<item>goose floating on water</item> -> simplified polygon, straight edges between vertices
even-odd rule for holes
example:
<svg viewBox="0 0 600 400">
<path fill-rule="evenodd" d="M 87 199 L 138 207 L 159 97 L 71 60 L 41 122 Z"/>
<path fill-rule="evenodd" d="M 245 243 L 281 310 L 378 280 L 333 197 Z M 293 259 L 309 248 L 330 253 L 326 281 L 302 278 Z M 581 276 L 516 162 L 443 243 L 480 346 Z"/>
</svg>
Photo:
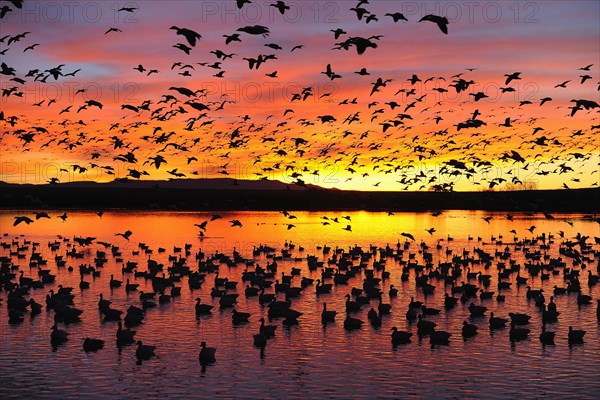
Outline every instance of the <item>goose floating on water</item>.
<svg viewBox="0 0 600 400">
<path fill-rule="evenodd" d="M 449 340 L 452 335 L 451 333 L 444 331 L 433 331 L 430 335 L 430 343 L 432 346 L 439 345 L 449 345 Z"/>
<path fill-rule="evenodd" d="M 51 343 L 54 345 L 63 343 L 67 341 L 68 339 L 69 333 L 63 330 L 59 329 L 58 329 L 56 324 L 54 324 L 51 329 L 52 329 L 51 338 Z"/>
<path fill-rule="evenodd" d="M 155 356 L 155 354 L 156 346 L 146 345 L 144 345 L 142 341 L 137 341 L 136 356 L 139 359 L 148 359 L 154 356 Z"/>
<path fill-rule="evenodd" d="M 206 304 L 202 304 L 200 299 L 199 297 L 194 300 L 196 300 L 195 309 L 196 316 L 204 315 L 208 315 L 211 314 L 211 310 L 215 307 L 212 305 Z"/>
<path fill-rule="evenodd" d="M 392 340 L 392 344 L 394 345 L 405 344 L 411 343 L 411 341 L 412 333 L 408 332 L 400 331 L 395 326 L 391 329 L 392 331 L 391 338 Z"/>
<path fill-rule="evenodd" d="M 136 331 L 134 330 L 127 329 L 123 329 L 123 327 L 121 321 L 118 321 L 118 329 L 116 333 L 117 342 L 120 343 L 128 343 L 133 342 Z"/>
<path fill-rule="evenodd" d="M 477 333 L 478 328 L 476 325 L 468 323 L 469 322 L 465 321 L 463 322 L 462 331 L 462 336 L 465 338 L 469 338 L 475 336 Z"/>
<path fill-rule="evenodd" d="M 99 339 L 87 338 L 85 338 L 83 342 L 83 350 L 86 352 L 94 352 L 99 350 L 103 348 L 104 346 L 104 341 Z"/>
<path fill-rule="evenodd" d="M 584 341 L 583 338 L 587 331 L 583 330 L 576 330 L 571 327 L 573 326 L 569 326 L 568 339 L 569 344 L 583 344 Z"/>
<path fill-rule="evenodd" d="M 325 324 L 329 322 L 334 322 L 337 311 L 329 310 L 327 310 L 327 303 L 323 302 L 323 309 L 321 315 L 321 320 L 323 324 Z"/>
<path fill-rule="evenodd" d="M 344 329 L 349 330 L 351 330 L 360 329 L 364 323 L 365 322 L 361 320 L 356 318 L 351 317 L 347 314 L 346 318 L 344 321 Z"/>
<path fill-rule="evenodd" d="M 494 315 L 493 311 L 490 315 L 489 321 L 490 329 L 496 329 L 503 328 L 505 327 L 507 322 L 508 322 L 508 319 L 506 319 L 494 316 Z"/>
<path fill-rule="evenodd" d="M 217 349 L 213 347 L 207 347 L 205 341 L 201 341 L 201 350 L 199 354 L 199 361 L 201 365 L 208 365 L 212 364 L 216 362 L 215 354 Z"/>
<path fill-rule="evenodd" d="M 516 327 L 515 321 L 511 321 L 511 327 L 509 333 L 509 337 L 512 342 L 527 339 L 530 332 L 530 329 Z"/>
<path fill-rule="evenodd" d="M 546 331 L 546 326 L 547 325 L 543 324 L 541 333 L 539 337 L 540 342 L 544 345 L 554 345 L 555 332 Z"/>
</svg>

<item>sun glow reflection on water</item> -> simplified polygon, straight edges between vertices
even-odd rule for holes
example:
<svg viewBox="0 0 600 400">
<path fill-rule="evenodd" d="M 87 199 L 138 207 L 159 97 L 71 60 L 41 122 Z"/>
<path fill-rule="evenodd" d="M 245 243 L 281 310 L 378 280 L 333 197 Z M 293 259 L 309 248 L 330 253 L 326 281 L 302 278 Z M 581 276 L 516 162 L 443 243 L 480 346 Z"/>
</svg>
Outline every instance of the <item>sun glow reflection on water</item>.
<svg viewBox="0 0 600 400">
<path fill-rule="evenodd" d="M 100 277 L 92 281 L 90 290 L 79 291 L 79 273 L 55 268 L 54 255 L 45 245 L 58 237 L 89 236 L 118 245 L 125 261 L 139 261 L 139 270 L 145 270 L 148 256 L 166 265 L 174 246 L 192 245 L 187 265 L 196 269 L 194 255 L 200 248 L 208 255 L 218 251 L 230 255 L 234 247 L 245 257 L 252 257 L 252 247 L 262 243 L 282 250 L 286 241 L 306 248 L 304 252 L 293 251 L 292 256 L 323 255 L 316 247 L 326 245 L 345 249 L 356 244 L 368 251 L 370 245 L 395 247 L 399 239 L 402 247 L 406 239 L 400 233 L 411 233 L 417 239 L 408 249 L 421 264 L 418 243 L 424 239 L 434 256 L 434 262 L 451 260 L 445 249 L 457 254 L 479 247 L 490 253 L 504 250 L 507 242 L 514 260 L 521 265 L 526 261 L 522 252 L 512 250 L 513 228 L 520 238 L 542 233 L 555 235 L 549 254 L 558 258 L 559 231 L 572 240 L 577 232 L 591 237 L 600 236 L 598 224 L 582 215 L 555 215 L 551 221 L 540 214 L 529 216 L 517 213 L 510 222 L 503 213 L 448 211 L 437 217 L 424 213 L 329 212 L 325 213 L 292 212 L 296 220 L 273 212 L 230 212 L 207 224 L 206 237 L 200 241 L 196 225 L 211 218 L 212 213 L 107 211 L 100 219 L 94 212 L 69 212 L 66 223 L 55 217 L 63 211 L 49 211 L 52 220 L 41 219 L 30 225 L 11 226 L 14 216 L 29 214 L 24 211 L 1 211 L 0 228 L 6 243 L 21 233 L 28 240 L 42 243 L 38 249 L 49 262 L 45 267 L 57 275 L 57 283 L 74 287 L 75 306 L 84 310 L 83 322 L 60 327 L 70 332 L 70 340 L 53 352 L 48 341 L 54 313 L 43 313 L 18 325 L 8 325 L 5 305 L 0 315 L 0 353 L 4 361 L 0 367 L 2 397 L 18 398 L 35 397 L 187 397 L 203 395 L 218 398 L 304 398 L 309 397 L 362 398 L 594 398 L 600 389 L 597 367 L 600 361 L 600 337 L 594 305 L 578 309 L 574 295 L 556 297 L 560 320 L 547 328 L 557 333 L 555 346 L 540 346 L 541 315 L 525 295 L 526 289 L 522 286 L 505 291 L 506 303 L 483 300 L 489 310 L 485 318 L 470 319 L 467 302 L 450 311 L 443 310 L 444 282 L 434 280 L 435 294 L 426 298 L 415 287 L 413 270 L 407 283 L 400 280 L 401 265 L 389 259 L 386 266 L 391 278 L 381 283 L 384 303 L 392 303 L 392 315 L 384 317 L 382 327 L 374 330 L 367 322 L 361 330 L 347 333 L 343 328 L 344 295 L 362 284 L 362 278 L 352 278 L 349 285 L 335 285 L 331 294 L 316 296 L 314 286 L 309 286 L 300 298 L 293 300 L 293 308 L 304 313 L 298 326 L 284 327 L 279 319 L 269 323 L 277 325 L 276 338 L 270 341 L 263 353 L 252 346 L 252 335 L 258 331 L 258 319 L 268 312 L 253 298 L 245 298 L 240 277 L 244 265 L 231 268 L 221 264 L 218 275 L 238 282 L 238 310 L 252 313 L 250 324 L 232 327 L 231 311 L 218 309 L 218 300 L 210 297 L 214 274 L 208 275 L 201 289 L 191 292 L 184 277 L 177 285 L 183 289 L 180 297 L 147 312 L 146 322 L 137 328 L 136 337 L 157 347 L 158 357 L 136 365 L 134 345 L 118 349 L 115 343 L 116 322 L 102 322 L 96 305 L 101 292 L 120 310 L 140 303 L 137 292 L 127 294 L 123 288 L 109 290 L 108 280 L 112 273 L 116 279 L 136 281 L 145 292 L 153 290 L 149 281 L 120 273 L 122 264 L 109 255 Z M 442 311 L 429 319 L 453 334 L 450 346 L 431 348 L 428 339 L 416 338 L 416 324 L 408 324 L 405 315 L 410 296 Z M 505 318 L 508 312 L 524 312 L 532 316 L 530 339 L 511 345 L 507 329 L 490 332 L 486 323 L 490 310 Z M 198 363 L 199 342 L 203 339 L 217 348 L 217 363 L 203 371 Z M 320 275 L 307 269 L 306 261 L 279 260 L 278 274 L 289 274 L 292 267 L 301 268 L 301 275 L 317 279 Z M 394 349 L 390 343 L 390 327 L 414 332 L 412 343 Z M 554 286 L 566 286 L 560 274 L 545 281 L 530 277 L 532 288 L 545 288 L 547 302 Z M 585 345 L 568 347 L 566 338 L 569 325 L 587 330 Z M 105 339 L 105 348 L 96 353 L 83 353 L 81 345 L 84 336 Z M 203 303 L 216 304 L 212 315 L 195 320 L 193 299 L 199 296 Z M 329 309 L 339 311 L 335 323 L 323 328 L 319 315 L 326 300 Z M 459 335 L 463 319 L 480 326 L 477 337 L 465 340 Z M 496 259 L 486 272 L 481 264 L 470 267 L 493 276 L 489 290 L 497 292 Z M 68 259 L 68 265 L 90 264 L 99 245 L 93 244 L 83 260 Z M 598 286 L 589 289 L 586 271 L 581 278 L 583 293 L 599 298 Z M 155 251 L 151 255 L 132 255 L 142 241 Z M 27 258 L 18 262 L 26 276 L 37 276 L 35 268 L 29 270 Z M 42 304 L 48 288 L 31 292 L 33 297 Z M 387 295 L 391 283 L 399 289 L 399 296 L 391 301 Z M 367 321 L 368 306 L 352 316 Z M 114 234 L 132 230 L 130 242 Z M 256 261 L 263 267 L 272 260 L 261 255 Z M 231 227 L 230 220 L 241 220 L 243 227 Z M 596 275 L 597 260 L 587 264 Z M 494 243 L 491 237 L 505 241 L 501 246 Z M 57 254 L 65 254 L 66 246 L 64 242 Z M 292 286 L 299 286 L 300 278 L 295 276 Z M 424 230 L 435 227 L 433 236 Z M 6 305 L 6 291 L 0 295 Z"/>
</svg>

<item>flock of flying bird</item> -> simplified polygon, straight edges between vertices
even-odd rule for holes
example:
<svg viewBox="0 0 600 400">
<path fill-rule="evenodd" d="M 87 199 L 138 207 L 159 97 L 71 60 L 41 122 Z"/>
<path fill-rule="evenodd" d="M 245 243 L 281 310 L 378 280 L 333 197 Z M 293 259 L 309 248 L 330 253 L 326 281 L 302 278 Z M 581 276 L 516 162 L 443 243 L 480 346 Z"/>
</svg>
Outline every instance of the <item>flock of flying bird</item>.
<svg viewBox="0 0 600 400">
<path fill-rule="evenodd" d="M 78 88 L 69 104 L 63 98 L 41 98 L 23 103 L 27 85 L 75 82 L 86 67 L 74 69 L 65 64 L 19 71 L 4 61 L 0 65 L 3 101 L 18 102 L 20 108 L 0 112 L 4 153 L 18 160 L 29 153 L 52 152 L 69 162 L 47 181 L 56 184 L 66 179 L 140 179 L 150 175 L 180 179 L 206 175 L 197 166 L 211 164 L 210 176 L 229 176 L 234 164 L 252 164 L 248 178 L 269 179 L 281 175 L 302 186 L 308 181 L 325 182 L 330 171 L 349 181 L 372 177 L 376 188 L 384 181 L 402 190 L 453 190 L 458 177 L 486 188 L 515 185 L 547 176 L 561 177 L 563 188 L 598 185 L 597 175 L 588 182 L 581 177 L 593 166 L 599 104 L 595 100 L 573 98 L 568 106 L 562 102 L 555 107 L 552 92 L 560 99 L 569 88 L 592 88 L 594 64 L 573 69 L 573 78 L 542 90 L 546 95 L 537 100 L 517 84 L 527 79 L 521 72 L 506 73 L 499 85 L 499 96 L 515 96 L 515 101 L 489 108 L 481 105 L 495 96 L 474 79 L 478 68 L 468 68 L 451 76 L 424 76 L 419 73 L 373 77 L 368 65 L 350 73 L 340 57 L 314 71 L 314 79 L 324 80 L 323 87 L 301 86 L 288 98 L 275 98 L 268 116 L 248 110 L 248 103 L 198 86 L 198 79 L 227 79 L 228 67 L 239 70 L 245 63 L 255 79 L 267 81 L 286 79 L 277 68 L 278 60 L 311 50 L 300 43 L 288 49 L 273 41 L 270 26 L 245 25 L 223 35 L 222 48 L 201 50 L 207 38 L 191 27 L 165 26 L 165 34 L 173 37 L 175 58 L 169 71 L 162 71 L 155 60 L 127 67 L 140 73 L 140 82 L 169 73 L 170 81 L 159 98 L 109 103 L 92 97 L 85 88 Z M 369 62 L 368 54 L 377 51 L 388 35 L 360 36 L 343 27 L 331 29 L 331 52 L 348 51 L 347 62 Z M 38 51 L 45 43 L 30 43 L 33 32 L 10 33 L 3 29 L 0 52 L 8 61 L 12 53 Z M 392 10 L 381 17 L 369 10 L 369 2 L 362 0 L 350 10 L 360 22 L 373 26 L 387 22 L 397 25 L 412 23 L 403 14 Z M 446 17 L 428 14 L 417 21 L 436 24 L 442 36 L 450 33 Z M 344 94 L 342 83 L 348 80 L 362 88 L 362 95 L 341 99 L 334 98 Z M 3 3 L 1 17 L 9 20 L 24 3 L 18 0 Z M 127 35 L 126 26 L 99 31 L 97 41 L 111 40 L 112 35 Z M 544 123 L 546 116 L 536 116 L 536 108 L 565 119 L 563 126 Z M 264 44 L 265 52 L 239 55 L 247 44 Z M 291 7 L 279 0 L 271 5 L 284 15 Z M 457 107 L 448 108 L 450 95 L 462 96 Z M 52 118 L 35 118 L 36 112 L 55 111 Z M 136 7 L 123 7 L 116 12 L 123 14 L 141 11 Z M 422 162 L 437 163 L 435 171 L 420 167 Z M 310 109 L 314 101 L 323 102 L 319 112 Z M 248 0 L 235 2 L 240 9 L 253 2 Z M 507 170 L 502 174 L 491 173 L 499 165 Z M 339 85 L 339 89 L 325 89 L 328 83 Z M 207 56 L 213 60 L 197 62 Z M 205 71 L 215 71 L 207 77 Z"/>
<path fill-rule="evenodd" d="M 506 296 L 524 296 L 541 321 L 539 339 L 542 345 L 554 345 L 556 332 L 546 329 L 559 320 L 561 313 L 554 299 L 563 296 L 574 296 L 577 302 L 562 302 L 561 307 L 578 307 L 575 313 L 585 313 L 594 298 L 584 293 L 586 285 L 590 293 L 599 280 L 600 268 L 600 239 L 578 234 L 571 238 L 559 231 L 560 240 L 553 234 L 534 234 L 536 227 L 532 226 L 527 230 L 531 236 L 518 237 L 516 230 L 512 241 L 492 236 L 489 242 L 468 237 L 473 249 L 451 249 L 452 237 L 438 238 L 434 249 L 424 241 L 417 243 L 412 234 L 403 232 L 395 247 L 370 245 L 368 250 L 355 245 L 347 249 L 316 246 L 317 255 L 308 254 L 303 247 L 287 241 L 280 250 L 264 245 L 255 246 L 251 257 L 244 257 L 234 249 L 230 255 L 218 252 L 206 254 L 189 243 L 174 247 L 165 265 L 152 254 L 166 254 L 167 248 L 154 249 L 140 241 L 130 255 L 125 254 L 118 242 L 99 241 L 94 237 L 59 237 L 43 245 L 18 235 L 9 240 L 5 232 L 0 259 L 0 288 L 6 295 L 8 323 L 19 325 L 28 313 L 34 318 L 44 307 L 39 301 L 39 291 L 45 291 L 45 307 L 55 313 L 50 340 L 55 349 L 69 341 L 69 332 L 58 327 L 80 322 L 84 311 L 76 307 L 77 291 L 85 292 L 93 286 L 99 289 L 98 313 L 106 323 L 116 322 L 115 336 L 119 347 L 137 343 L 136 356 L 140 361 L 154 357 L 156 347 L 137 341 L 135 328 L 152 316 L 152 309 L 159 305 L 179 303 L 175 299 L 182 296 L 182 285 L 188 285 L 187 299 L 195 299 L 195 316 L 203 323 L 210 323 L 213 308 L 230 309 L 233 326 L 247 324 L 254 315 L 238 309 L 238 298 L 242 293 L 250 301 L 255 298 L 269 320 L 282 320 L 283 326 L 292 326 L 302 322 L 303 313 L 291 307 L 299 297 L 316 295 L 316 301 L 322 302 L 321 323 L 325 326 L 336 322 L 338 311 L 327 307 L 333 300 L 331 296 L 342 293 L 345 297 L 343 328 L 349 331 L 363 328 L 366 322 L 355 315 L 370 307 L 366 317 L 373 328 L 379 329 L 386 319 L 406 318 L 419 340 L 428 338 L 432 346 L 449 345 L 452 334 L 438 328 L 434 318 L 443 312 L 451 316 L 454 309 L 461 306 L 470 312 L 470 320 L 463 321 L 461 333 L 465 339 L 474 338 L 485 324 L 493 332 L 507 331 L 512 344 L 529 337 L 532 315 L 520 312 L 505 312 L 506 318 L 489 311 L 494 300 L 504 313 Z M 253 337 L 254 345 L 263 350 L 274 336 L 278 325 L 267 325 L 263 317 L 254 318 L 259 325 Z M 102 292 L 122 291 L 128 293 L 129 307 L 125 310 L 114 308 Z M 414 332 L 400 330 L 392 326 L 391 341 L 394 346 L 410 344 Z M 216 348 L 200 343 L 199 361 L 204 366 L 215 363 Z M 87 352 L 101 350 L 106 339 L 83 337 L 82 348 Z M 569 345 L 584 343 L 585 331 L 569 326 L 566 336 Z M 73 273 L 80 275 L 79 289 L 58 284 L 57 275 L 67 279 Z M 443 310 L 433 307 L 433 296 L 443 290 Z M 546 293 L 550 279 L 556 284 L 561 278 L 565 285 L 561 287 L 555 284 L 548 300 Z M 411 284 L 425 301 L 417 301 L 407 293 Z M 215 214 L 211 219 L 195 225 L 204 232 L 208 223 L 223 218 Z M 129 230 L 115 235 L 129 242 L 134 234 Z M 52 257 L 45 257 L 40 250 L 47 245 Z M 212 298 L 211 302 L 203 303 L 199 294 Z M 36 213 L 36 218 L 49 218 L 46 212 Z M 597 299 L 597 317 L 600 322 L 600 299 Z M 232 226 L 243 227 L 239 220 L 231 220 Z M 118 264 L 123 278 L 117 280 Z M 240 289 L 236 276 L 246 288 Z M 153 291 L 140 291 L 150 285 Z M 219 275 L 227 267 L 227 276 Z M 110 269 L 110 278 L 102 271 Z M 26 216 L 14 217 L 22 221 Z"/>
</svg>

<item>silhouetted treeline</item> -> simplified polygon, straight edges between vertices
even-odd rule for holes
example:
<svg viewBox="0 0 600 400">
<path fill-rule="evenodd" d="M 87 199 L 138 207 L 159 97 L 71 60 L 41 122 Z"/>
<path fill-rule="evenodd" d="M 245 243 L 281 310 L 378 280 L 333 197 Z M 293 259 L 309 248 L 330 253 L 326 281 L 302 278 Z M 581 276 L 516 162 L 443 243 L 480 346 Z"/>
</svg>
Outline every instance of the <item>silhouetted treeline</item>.
<svg viewBox="0 0 600 400">
<path fill-rule="evenodd" d="M 23 208 L 114 209 L 203 210 L 351 210 L 418 211 L 452 209 L 475 210 L 567 212 L 598 213 L 600 201 L 600 189 L 545 190 L 502 192 L 369 192 L 330 190 L 307 186 L 305 190 L 211 189 L 138 187 L 134 184 L 108 187 L 102 184 L 80 187 L 69 185 L 16 185 L 0 184 L 0 208 Z"/>
</svg>

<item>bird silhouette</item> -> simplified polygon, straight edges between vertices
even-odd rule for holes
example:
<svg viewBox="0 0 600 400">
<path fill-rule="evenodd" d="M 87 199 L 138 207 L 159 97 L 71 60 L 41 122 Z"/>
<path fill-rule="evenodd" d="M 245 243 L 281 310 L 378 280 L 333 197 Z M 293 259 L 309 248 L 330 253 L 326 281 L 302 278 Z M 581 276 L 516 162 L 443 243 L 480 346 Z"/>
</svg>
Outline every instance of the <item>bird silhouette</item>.
<svg viewBox="0 0 600 400">
<path fill-rule="evenodd" d="M 521 72 L 514 72 L 516 73 L 508 74 L 503 75 L 506 76 L 505 84 L 508 85 L 511 81 L 516 80 L 520 80 L 521 78 L 520 76 Z"/>
<path fill-rule="evenodd" d="M 242 27 L 237 29 L 238 32 L 243 32 L 252 35 L 261 35 L 264 37 L 268 36 L 270 33 L 270 31 L 268 27 L 260 25 L 251 25 L 253 26 L 248 26 Z"/>
<path fill-rule="evenodd" d="M 156 346 L 148 345 L 144 345 L 142 341 L 137 341 L 136 356 L 139 359 L 145 360 L 155 356 L 155 354 Z"/>
<path fill-rule="evenodd" d="M 110 33 L 113 32 L 121 33 L 124 32 L 120 29 L 118 28 L 114 28 L 112 27 L 108 29 L 105 33 L 105 35 Z"/>
<path fill-rule="evenodd" d="M 210 365 L 215 363 L 216 361 L 215 355 L 216 353 L 216 348 L 211 347 L 207 347 L 206 342 L 202 340 L 201 345 L 201 349 L 199 355 L 199 361 L 201 365 Z"/>
<path fill-rule="evenodd" d="M 251 0 L 236 0 L 236 4 L 238 9 L 242 9 L 244 5 L 249 4 L 253 3 L 252 2 Z"/>
<path fill-rule="evenodd" d="M 438 16 L 431 14 L 429 14 L 424 16 L 418 21 L 420 22 L 425 21 L 429 21 L 435 23 L 444 34 L 448 34 L 448 26 L 449 22 L 447 18 L 445 17 Z"/>
<path fill-rule="evenodd" d="M 402 232 L 400 235 L 412 240 L 413 241 L 415 241 L 415 239 L 413 235 L 409 233 Z"/>
<path fill-rule="evenodd" d="M 35 221 L 32 220 L 32 219 L 26 216 L 15 216 L 14 219 L 13 226 L 16 226 L 23 222 L 28 225 Z"/>
<path fill-rule="evenodd" d="M 334 39 L 336 40 L 342 35 L 347 34 L 347 32 L 340 28 L 336 28 L 338 29 L 332 30 L 329 31 L 334 33 Z"/>
<path fill-rule="evenodd" d="M 276 3 L 272 3 L 268 6 L 272 7 L 277 8 L 281 15 L 284 15 L 286 11 L 290 9 L 290 6 L 286 5 L 284 1 L 278 0 Z"/>
<path fill-rule="evenodd" d="M 408 20 L 402 13 L 398 12 L 394 13 L 386 13 L 385 16 L 388 16 L 392 18 L 394 22 L 395 23 L 401 20 L 405 21 L 409 21 Z"/>
<path fill-rule="evenodd" d="M 132 231 L 128 230 L 126 232 L 122 233 L 117 233 L 114 235 L 119 236 L 120 236 L 127 240 L 128 241 L 132 234 Z"/>
<path fill-rule="evenodd" d="M 176 26 L 171 26 L 170 29 L 175 30 L 177 35 L 181 35 L 185 37 L 190 46 L 195 47 L 197 41 L 201 40 L 201 35 L 198 33 L 192 30 L 185 28 L 180 28 Z"/>
</svg>

